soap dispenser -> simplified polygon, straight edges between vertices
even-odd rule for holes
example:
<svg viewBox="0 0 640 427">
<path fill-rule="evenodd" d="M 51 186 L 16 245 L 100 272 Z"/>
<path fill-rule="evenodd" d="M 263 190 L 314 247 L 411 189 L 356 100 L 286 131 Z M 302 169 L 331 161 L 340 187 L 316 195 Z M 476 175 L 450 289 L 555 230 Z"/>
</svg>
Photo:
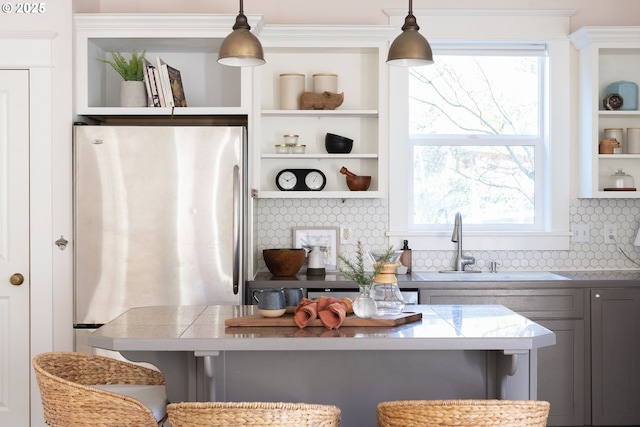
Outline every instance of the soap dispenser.
<svg viewBox="0 0 640 427">
<path fill-rule="evenodd" d="M 403 240 L 402 254 L 400 258 L 400 262 L 403 266 L 407 268 L 406 273 L 407 274 L 411 273 L 412 259 L 412 254 L 411 250 L 408 246 L 408 240 Z"/>
</svg>

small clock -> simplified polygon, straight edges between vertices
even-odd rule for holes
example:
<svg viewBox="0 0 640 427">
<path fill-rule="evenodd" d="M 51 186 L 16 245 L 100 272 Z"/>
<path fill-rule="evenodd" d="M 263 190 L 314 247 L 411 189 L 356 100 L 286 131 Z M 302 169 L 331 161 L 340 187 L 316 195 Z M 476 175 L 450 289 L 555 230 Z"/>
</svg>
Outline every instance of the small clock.
<svg viewBox="0 0 640 427">
<path fill-rule="evenodd" d="M 279 171 L 275 179 L 277 188 L 282 191 L 320 191 L 326 186 L 326 177 L 322 171 L 315 169 L 286 169 Z"/>
<path fill-rule="evenodd" d="M 294 190 L 298 184 L 298 180 L 297 176 L 293 171 L 289 170 L 284 170 L 279 172 L 276 178 L 276 184 L 279 189 L 283 191 Z"/>
<path fill-rule="evenodd" d="M 606 110 L 620 110 L 623 106 L 624 102 L 622 96 L 616 93 L 609 93 L 603 101 L 603 105 Z"/>
</svg>

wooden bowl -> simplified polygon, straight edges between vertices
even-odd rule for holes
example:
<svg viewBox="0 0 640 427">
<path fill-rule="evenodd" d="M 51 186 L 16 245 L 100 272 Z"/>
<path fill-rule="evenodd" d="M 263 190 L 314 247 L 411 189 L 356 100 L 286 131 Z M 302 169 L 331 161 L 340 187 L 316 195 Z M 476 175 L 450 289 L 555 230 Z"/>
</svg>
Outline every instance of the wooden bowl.
<svg viewBox="0 0 640 427">
<path fill-rule="evenodd" d="M 369 187 L 371 183 L 371 176 L 346 176 L 346 180 L 348 188 L 352 191 L 366 191 Z"/>
<path fill-rule="evenodd" d="M 263 258 L 268 269 L 274 276 L 281 277 L 295 276 L 298 272 L 303 264 L 304 264 L 306 253 L 305 249 L 290 249 L 285 248 L 281 249 L 267 249 L 263 250 Z"/>
</svg>

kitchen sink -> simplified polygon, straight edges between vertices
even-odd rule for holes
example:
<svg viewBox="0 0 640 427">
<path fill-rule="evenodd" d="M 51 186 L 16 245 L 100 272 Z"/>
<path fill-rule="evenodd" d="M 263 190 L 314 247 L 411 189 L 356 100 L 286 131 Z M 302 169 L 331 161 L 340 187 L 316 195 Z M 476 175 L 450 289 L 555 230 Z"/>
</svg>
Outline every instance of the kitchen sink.
<svg viewBox="0 0 640 427">
<path fill-rule="evenodd" d="M 480 281 L 484 282 L 493 281 L 545 281 L 570 280 L 570 278 L 550 272 L 542 271 L 508 271 L 492 273 L 490 272 L 480 272 L 476 270 L 467 271 L 427 272 L 412 272 L 411 275 L 419 280 L 430 281 Z M 474 272 L 479 274 L 468 274 Z"/>
</svg>

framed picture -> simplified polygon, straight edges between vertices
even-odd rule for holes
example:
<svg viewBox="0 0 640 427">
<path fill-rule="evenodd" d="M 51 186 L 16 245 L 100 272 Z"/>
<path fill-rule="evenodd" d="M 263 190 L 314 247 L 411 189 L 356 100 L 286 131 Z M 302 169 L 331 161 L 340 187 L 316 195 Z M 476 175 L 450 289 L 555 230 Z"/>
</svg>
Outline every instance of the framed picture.
<svg viewBox="0 0 640 427">
<path fill-rule="evenodd" d="M 311 251 L 312 247 L 317 246 L 321 249 L 324 254 L 325 266 L 325 271 L 337 271 L 338 249 L 338 236 L 339 232 L 338 228 L 325 227 L 319 228 L 293 228 L 293 236 L 294 248 L 304 248 L 307 253 Z M 302 267 L 306 268 L 306 264 Z"/>
</svg>

